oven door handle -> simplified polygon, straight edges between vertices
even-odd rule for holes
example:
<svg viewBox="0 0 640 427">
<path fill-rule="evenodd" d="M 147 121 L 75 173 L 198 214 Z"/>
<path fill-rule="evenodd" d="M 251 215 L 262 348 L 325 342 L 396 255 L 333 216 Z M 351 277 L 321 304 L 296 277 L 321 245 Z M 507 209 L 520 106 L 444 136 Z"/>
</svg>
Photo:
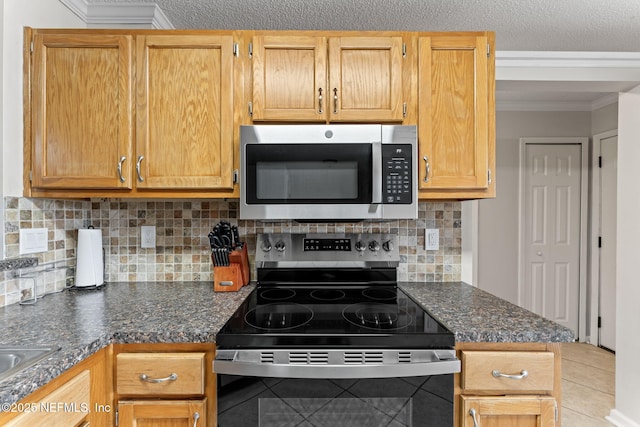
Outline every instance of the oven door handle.
<svg viewBox="0 0 640 427">
<path fill-rule="evenodd" d="M 426 352 L 431 352 L 430 360 L 422 358 L 424 361 L 393 363 L 320 363 L 312 360 L 308 363 L 275 363 L 270 360 L 268 355 L 265 359 L 263 353 L 271 354 L 274 352 L 262 352 L 258 350 L 218 350 L 213 365 L 213 373 L 220 374 L 261 377 L 286 378 L 321 378 L 346 379 L 408 377 L 451 374 L 460 372 L 460 361 L 455 357 L 455 353 L 448 357 L 454 350 L 422 350 Z M 444 352 L 446 358 L 442 358 Z"/>
</svg>

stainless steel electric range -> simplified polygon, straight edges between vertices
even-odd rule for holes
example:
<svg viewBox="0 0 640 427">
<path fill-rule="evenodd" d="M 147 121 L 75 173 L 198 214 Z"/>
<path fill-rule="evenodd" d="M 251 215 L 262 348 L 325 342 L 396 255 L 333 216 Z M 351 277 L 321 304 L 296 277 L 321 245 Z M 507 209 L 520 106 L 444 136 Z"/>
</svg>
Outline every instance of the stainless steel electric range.
<svg viewBox="0 0 640 427">
<path fill-rule="evenodd" d="M 430 426 L 453 426 L 453 375 L 461 369 L 454 350 L 454 335 L 397 286 L 397 269 L 400 259 L 397 236 L 392 234 L 267 234 L 259 235 L 256 252 L 257 286 L 216 336 L 217 348 L 214 370 L 218 375 L 218 426 L 236 426 Z"/>
</svg>

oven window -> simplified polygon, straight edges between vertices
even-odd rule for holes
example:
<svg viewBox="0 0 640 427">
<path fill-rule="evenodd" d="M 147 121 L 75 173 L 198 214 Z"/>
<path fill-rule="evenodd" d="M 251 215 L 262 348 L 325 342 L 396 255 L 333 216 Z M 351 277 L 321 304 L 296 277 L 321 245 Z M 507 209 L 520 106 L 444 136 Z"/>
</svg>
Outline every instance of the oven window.
<svg viewBox="0 0 640 427">
<path fill-rule="evenodd" d="M 370 144 L 269 144 L 267 145 L 247 145 L 247 203 L 253 204 L 269 203 L 273 204 L 296 203 L 302 204 L 317 203 L 371 203 L 371 173 L 372 152 Z"/>
</svg>

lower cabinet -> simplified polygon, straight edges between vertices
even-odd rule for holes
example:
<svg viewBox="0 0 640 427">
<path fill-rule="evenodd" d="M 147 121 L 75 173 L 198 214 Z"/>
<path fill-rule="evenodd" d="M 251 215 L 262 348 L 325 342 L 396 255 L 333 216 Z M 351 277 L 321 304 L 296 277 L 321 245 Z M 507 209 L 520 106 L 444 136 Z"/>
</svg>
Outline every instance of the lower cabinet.
<svg viewBox="0 0 640 427">
<path fill-rule="evenodd" d="M 206 407 L 207 403 L 205 398 L 198 400 L 176 400 L 148 401 L 142 400 L 120 401 L 118 405 L 119 417 L 119 426 L 135 426 L 139 427 L 144 426 L 162 425 L 164 427 L 194 427 L 207 426 Z"/>
<path fill-rule="evenodd" d="M 115 393 L 114 400 L 117 406 L 119 427 L 163 426 L 168 427 L 180 426 L 203 427 L 216 425 L 216 383 L 212 368 L 215 346 L 211 344 L 114 344 L 114 375 Z"/>
<path fill-rule="evenodd" d="M 474 397 L 462 396 L 462 413 L 464 417 L 461 424 L 464 427 L 510 427 L 514 426 L 523 427 L 553 427 L 557 425 L 555 420 L 557 407 L 555 398 L 538 396 L 514 396 L 496 397 L 492 396 L 482 397 Z"/>
<path fill-rule="evenodd" d="M 559 343 L 458 343 L 456 347 L 461 361 L 461 372 L 455 376 L 455 427 L 560 427 L 561 381 L 561 360 Z"/>
<path fill-rule="evenodd" d="M 114 425 L 113 408 L 111 404 L 111 375 L 112 369 L 109 354 L 110 348 L 105 348 L 92 355 L 38 389 L 18 402 L 7 411 L 0 412 L 0 425 L 4 426 L 19 427 L 43 426 L 52 427 L 109 427 Z"/>
<path fill-rule="evenodd" d="M 44 398 L 32 404 L 24 406 L 25 410 L 19 416 L 3 425 L 12 427 L 43 426 L 80 426 L 85 427 L 90 425 L 89 417 L 90 405 L 90 371 L 86 369 L 50 393 Z"/>
</svg>

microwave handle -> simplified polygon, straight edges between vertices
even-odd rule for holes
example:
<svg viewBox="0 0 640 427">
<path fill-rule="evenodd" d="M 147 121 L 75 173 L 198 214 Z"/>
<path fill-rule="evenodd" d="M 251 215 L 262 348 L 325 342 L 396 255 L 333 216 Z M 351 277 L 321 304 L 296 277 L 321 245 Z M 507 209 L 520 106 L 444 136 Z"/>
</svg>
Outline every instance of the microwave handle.
<svg viewBox="0 0 640 427">
<path fill-rule="evenodd" d="M 372 204 L 382 204 L 382 187 L 383 183 L 382 156 L 382 144 L 379 142 L 374 142 L 372 145 Z"/>
</svg>

